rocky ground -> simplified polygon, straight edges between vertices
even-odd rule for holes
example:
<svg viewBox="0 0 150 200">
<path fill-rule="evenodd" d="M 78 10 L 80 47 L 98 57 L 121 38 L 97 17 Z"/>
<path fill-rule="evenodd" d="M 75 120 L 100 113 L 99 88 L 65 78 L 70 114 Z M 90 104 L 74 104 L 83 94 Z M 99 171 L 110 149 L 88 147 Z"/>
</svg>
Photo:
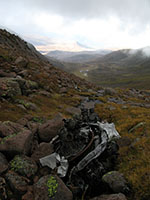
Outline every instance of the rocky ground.
<svg viewBox="0 0 150 200">
<path fill-rule="evenodd" d="M 0 199 L 44 199 L 72 199 L 123 200 L 127 199 L 146 200 L 150 198 L 149 187 L 150 178 L 149 173 L 150 160 L 148 156 L 150 152 L 150 119 L 149 115 L 150 107 L 150 91 L 146 90 L 101 88 L 56 68 L 52 65 L 30 45 L 23 41 L 17 36 L 11 34 L 4 30 L 0 30 L 0 135 Z M 115 123 L 116 129 L 122 137 L 113 145 L 109 142 L 105 151 L 102 155 L 90 163 L 87 168 L 83 169 L 82 173 L 72 174 L 72 168 L 77 165 L 82 158 L 94 149 L 93 145 L 86 149 L 86 147 L 91 136 L 82 138 L 83 144 L 78 145 L 77 139 L 71 140 L 79 134 L 83 124 L 79 119 L 74 120 L 74 115 L 82 116 L 82 108 L 91 109 L 95 108 L 98 121 L 103 122 Z M 64 150 L 66 150 L 73 146 L 69 151 L 78 150 L 82 154 L 81 146 L 85 145 L 86 152 L 77 157 L 73 162 L 69 160 L 69 167 L 67 176 L 64 178 L 60 178 L 57 173 L 57 168 L 53 169 L 41 165 L 40 159 L 57 151 L 57 145 L 51 144 L 52 139 L 62 130 L 69 131 L 71 127 L 73 135 L 67 134 L 67 137 L 62 137 L 63 144 L 69 147 Z M 90 120 L 93 120 L 93 114 L 87 117 L 86 125 L 91 127 Z M 63 119 L 70 120 L 71 125 L 65 125 Z M 73 178 L 69 185 L 69 175 Z M 98 134 L 94 131 L 94 137 Z"/>
</svg>

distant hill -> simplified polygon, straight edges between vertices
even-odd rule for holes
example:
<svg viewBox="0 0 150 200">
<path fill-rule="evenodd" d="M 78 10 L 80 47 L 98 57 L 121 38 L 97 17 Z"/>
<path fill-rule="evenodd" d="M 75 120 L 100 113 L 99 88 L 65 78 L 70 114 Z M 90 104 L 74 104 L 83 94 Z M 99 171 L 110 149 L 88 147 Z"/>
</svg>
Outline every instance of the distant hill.
<svg viewBox="0 0 150 200">
<path fill-rule="evenodd" d="M 141 88 L 139 89 L 145 88 L 149 88 L 150 78 L 150 56 L 148 55 L 149 49 L 148 47 L 136 50 L 134 50 L 126 49 L 113 52 L 95 60 L 89 63 L 97 67 L 93 70 L 89 70 L 88 76 L 88 80 L 90 80 L 95 83 L 100 84 L 104 86 L 119 87 L 128 87 Z"/>
<path fill-rule="evenodd" d="M 81 51 L 77 52 L 65 51 L 61 51 L 55 50 L 57 51 L 51 51 L 47 54 L 46 55 L 46 56 L 57 59 L 58 60 L 65 62 L 74 63 L 83 63 L 93 61 L 97 58 L 99 58 L 111 52 L 110 50 L 103 50 L 91 51 L 93 50 L 89 51 Z"/>
<path fill-rule="evenodd" d="M 103 50 L 97 51 L 72 52 L 55 51 L 49 52 L 48 56 L 51 56 L 51 59 L 54 58 L 63 64 L 63 69 L 87 80 L 102 86 L 109 87 L 135 88 L 142 89 L 149 89 L 150 87 L 150 47 L 146 47 L 139 49 L 135 50 L 129 49 L 125 49 L 111 52 Z"/>
</svg>

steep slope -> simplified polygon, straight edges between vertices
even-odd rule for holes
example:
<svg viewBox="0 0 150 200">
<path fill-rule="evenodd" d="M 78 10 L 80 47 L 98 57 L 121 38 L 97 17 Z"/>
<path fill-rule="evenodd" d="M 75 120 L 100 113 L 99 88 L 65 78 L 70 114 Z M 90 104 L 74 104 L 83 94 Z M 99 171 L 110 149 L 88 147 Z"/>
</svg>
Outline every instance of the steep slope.
<svg viewBox="0 0 150 200">
<path fill-rule="evenodd" d="M 56 68 L 42 55 L 30 44 L 29 44 L 14 34 L 11 34 L 5 30 L 0 30 L 0 93 L 1 105 L 3 113 L 1 112 L 0 120 L 6 120 L 10 119 L 15 120 L 19 117 L 25 113 L 39 114 L 47 116 L 53 115 L 51 112 L 55 110 L 57 106 L 57 99 L 64 105 L 57 110 L 64 110 L 69 105 L 68 101 L 71 100 L 71 91 L 68 95 L 69 96 L 67 100 L 62 96 L 63 100 L 61 102 L 61 93 L 66 93 L 66 97 L 67 99 L 67 93 L 72 90 L 84 90 L 89 87 L 89 89 L 93 85 L 77 77 L 72 74 L 67 73 Z M 24 109 L 26 100 L 37 105 L 38 105 L 38 109 L 34 111 L 31 109 Z M 17 102 L 22 102 L 22 109 L 19 107 Z M 47 108 L 47 104 L 53 104 L 52 108 Z M 78 102 L 78 98 L 75 98 L 75 101 Z M 8 104 L 3 103 L 4 99 Z M 18 110 L 17 115 L 13 114 Z M 73 100 L 69 103 L 72 104 Z M 10 115 L 7 114 L 10 113 Z"/>
</svg>

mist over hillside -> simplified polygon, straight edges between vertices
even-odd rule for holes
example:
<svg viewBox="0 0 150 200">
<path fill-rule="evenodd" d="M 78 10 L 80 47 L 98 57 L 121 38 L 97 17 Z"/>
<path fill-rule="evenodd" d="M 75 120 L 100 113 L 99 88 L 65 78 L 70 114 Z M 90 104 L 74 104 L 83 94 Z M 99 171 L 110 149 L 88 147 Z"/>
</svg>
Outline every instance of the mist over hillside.
<svg viewBox="0 0 150 200">
<path fill-rule="evenodd" d="M 103 50 L 99 51 L 84 52 L 76 53 L 68 52 L 64 52 L 58 51 L 50 52 L 47 56 L 51 56 L 51 58 L 54 58 L 62 63 L 63 63 L 63 69 L 87 80 L 97 84 L 101 86 L 110 87 L 132 88 L 143 89 L 149 89 L 150 77 L 150 47 L 145 47 L 140 49 L 126 49 L 115 51 L 111 51 L 113 52 Z"/>
</svg>

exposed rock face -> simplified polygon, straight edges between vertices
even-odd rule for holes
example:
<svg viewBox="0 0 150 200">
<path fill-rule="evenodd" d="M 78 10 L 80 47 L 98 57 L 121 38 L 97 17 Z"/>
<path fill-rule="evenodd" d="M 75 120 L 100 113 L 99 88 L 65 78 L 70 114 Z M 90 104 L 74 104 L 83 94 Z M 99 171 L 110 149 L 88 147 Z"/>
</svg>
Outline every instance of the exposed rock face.
<svg viewBox="0 0 150 200">
<path fill-rule="evenodd" d="M 49 175 L 41 178 L 34 186 L 34 200 L 48 200 L 52 198 L 54 200 L 72 200 L 73 198 L 71 191 L 67 188 L 61 179 L 56 176 Z"/>
<path fill-rule="evenodd" d="M 108 185 L 112 190 L 112 191 L 116 193 L 123 192 L 121 193 L 126 193 L 130 190 L 129 189 L 127 185 L 127 183 L 123 176 L 123 174 L 122 174 L 117 171 L 112 171 L 110 172 L 109 172 L 102 177 L 102 181 Z"/>
<path fill-rule="evenodd" d="M 27 130 L 24 129 L 23 131 L 16 134 L 17 133 L 12 134 L 7 137 L 4 137 L 0 142 L 0 150 L 1 152 L 5 152 L 13 156 L 14 155 L 23 153 L 24 154 L 28 155 L 31 149 L 33 137 L 33 135 L 31 131 Z"/>
<path fill-rule="evenodd" d="M 60 116 L 56 116 L 54 119 L 50 120 L 47 122 L 39 126 L 39 130 L 38 133 L 41 140 L 41 141 L 46 142 L 48 142 L 54 137 L 58 134 L 58 130 L 61 128 L 62 128 L 63 125 L 62 116 L 58 115 Z"/>
<path fill-rule="evenodd" d="M 118 194 L 104 195 L 102 195 L 98 197 L 93 198 L 90 200 L 127 200 L 124 194 L 120 193 Z"/>
<path fill-rule="evenodd" d="M 38 168 L 35 162 L 30 158 L 26 156 L 21 155 L 23 156 L 16 155 L 18 156 L 15 156 L 13 160 L 10 163 L 11 169 L 16 172 L 23 176 L 30 177 L 34 176 L 37 171 Z"/>
</svg>

